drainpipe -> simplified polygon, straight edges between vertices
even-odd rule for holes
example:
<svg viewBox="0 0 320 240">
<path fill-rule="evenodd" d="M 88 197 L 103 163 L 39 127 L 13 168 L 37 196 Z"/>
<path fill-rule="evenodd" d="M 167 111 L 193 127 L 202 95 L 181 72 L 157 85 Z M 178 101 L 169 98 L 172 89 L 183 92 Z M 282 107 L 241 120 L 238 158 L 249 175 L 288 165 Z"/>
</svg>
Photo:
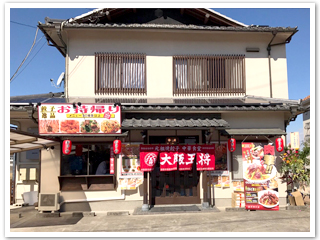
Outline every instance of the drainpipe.
<svg viewBox="0 0 320 240">
<path fill-rule="evenodd" d="M 60 26 L 55 26 L 57 33 L 58 36 L 61 42 L 62 43 L 65 50 L 67 49 L 67 46 L 65 42 L 63 41 L 61 33 L 62 32 L 63 24 L 66 22 L 64 21 L 62 22 L 61 22 Z"/>
<path fill-rule="evenodd" d="M 30 117 L 32 119 L 34 123 L 38 124 L 38 121 L 34 118 L 33 113 L 34 115 L 34 108 L 33 104 L 32 105 L 31 103 L 29 107 L 26 107 L 27 111 L 29 115 L 29 119 Z"/>
<path fill-rule="evenodd" d="M 272 95 L 272 83 L 271 66 L 271 47 L 274 46 L 281 45 L 285 44 L 290 43 L 291 39 L 294 34 L 294 33 L 287 38 L 285 42 L 273 44 L 271 44 L 276 36 L 278 32 L 276 31 L 272 31 L 273 36 L 267 47 L 268 54 L 269 68 L 269 76 L 270 92 L 270 98 L 274 97 Z"/>
<path fill-rule="evenodd" d="M 267 47 L 268 55 L 269 71 L 269 78 L 270 94 L 270 98 L 272 98 L 272 82 L 271 67 L 271 44 L 275 37 L 277 33 L 278 32 L 274 31 L 272 32 L 273 36 Z"/>
</svg>

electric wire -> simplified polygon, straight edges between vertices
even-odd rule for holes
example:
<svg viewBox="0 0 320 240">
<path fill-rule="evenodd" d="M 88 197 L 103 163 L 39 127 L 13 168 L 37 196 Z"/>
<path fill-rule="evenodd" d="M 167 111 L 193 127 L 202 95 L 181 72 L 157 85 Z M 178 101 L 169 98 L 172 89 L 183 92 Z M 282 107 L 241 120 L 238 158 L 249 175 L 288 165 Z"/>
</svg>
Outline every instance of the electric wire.
<svg viewBox="0 0 320 240">
<path fill-rule="evenodd" d="M 22 66 L 25 61 L 29 55 L 33 48 L 35 44 L 39 28 L 37 28 L 34 40 L 32 45 L 29 51 L 24 59 L 16 71 L 10 79 L 10 83 L 11 83 L 14 77 Z"/>
<path fill-rule="evenodd" d="M 30 25 L 29 25 L 21 23 L 16 22 L 14 21 L 10 21 L 10 22 L 20 25 L 29 27 L 34 28 L 38 28 Z"/>
<path fill-rule="evenodd" d="M 30 60 L 25 66 L 22 70 L 21 68 L 21 71 L 17 74 L 15 78 L 17 78 L 26 68 L 31 62 L 39 52 L 44 46 L 46 42 L 44 42 L 40 48 Z"/>
</svg>

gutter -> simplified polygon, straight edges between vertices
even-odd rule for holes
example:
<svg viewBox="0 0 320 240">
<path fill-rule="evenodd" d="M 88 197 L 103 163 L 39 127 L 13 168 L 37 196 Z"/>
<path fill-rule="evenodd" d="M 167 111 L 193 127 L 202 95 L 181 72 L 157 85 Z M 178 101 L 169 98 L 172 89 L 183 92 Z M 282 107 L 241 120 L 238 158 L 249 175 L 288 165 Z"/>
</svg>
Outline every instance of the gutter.
<svg viewBox="0 0 320 240">
<path fill-rule="evenodd" d="M 43 28 L 43 26 L 41 25 L 38 25 L 38 27 L 45 36 L 47 40 L 47 45 L 50 46 L 56 47 L 61 54 L 65 57 L 66 57 L 65 52 L 61 49 L 64 49 L 65 50 L 63 46 L 58 46 L 53 40 L 46 32 Z M 53 44 L 48 43 L 50 42 Z M 38 23 L 40 24 L 40 22 Z"/>
</svg>

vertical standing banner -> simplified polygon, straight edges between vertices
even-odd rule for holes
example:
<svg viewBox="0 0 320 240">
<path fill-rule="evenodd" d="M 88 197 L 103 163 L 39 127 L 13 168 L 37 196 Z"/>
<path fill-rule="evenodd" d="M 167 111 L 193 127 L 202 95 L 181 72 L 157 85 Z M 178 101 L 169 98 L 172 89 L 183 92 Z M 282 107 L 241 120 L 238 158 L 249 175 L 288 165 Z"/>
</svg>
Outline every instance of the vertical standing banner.
<svg viewBox="0 0 320 240">
<path fill-rule="evenodd" d="M 245 200 L 245 208 L 249 210 L 279 210 L 279 201 L 278 186 L 277 182 L 275 178 L 276 174 L 276 168 L 274 165 L 275 161 L 274 150 L 274 146 L 260 144 L 258 143 L 251 143 L 243 142 L 242 145 L 243 171 L 244 182 Z"/>
<path fill-rule="evenodd" d="M 137 189 L 137 187 L 143 183 L 143 172 L 141 171 L 140 160 L 140 145 L 136 144 L 133 144 L 125 143 L 121 145 L 121 154 L 119 154 L 119 159 L 121 163 L 120 170 L 119 181 L 119 185 L 122 190 L 132 190 Z"/>
<path fill-rule="evenodd" d="M 299 132 L 291 132 L 290 134 L 291 148 L 298 150 L 300 147 L 299 136 Z"/>
<path fill-rule="evenodd" d="M 113 147 L 110 147 L 110 174 L 114 174 L 114 156 Z"/>
</svg>

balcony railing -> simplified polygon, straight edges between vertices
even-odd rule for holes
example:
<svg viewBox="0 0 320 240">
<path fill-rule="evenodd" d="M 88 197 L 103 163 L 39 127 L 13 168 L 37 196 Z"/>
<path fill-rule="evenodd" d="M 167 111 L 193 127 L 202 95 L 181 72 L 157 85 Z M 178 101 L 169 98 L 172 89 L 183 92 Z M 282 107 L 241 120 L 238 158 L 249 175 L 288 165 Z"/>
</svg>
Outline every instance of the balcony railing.
<svg viewBox="0 0 320 240">
<path fill-rule="evenodd" d="M 217 96 L 222 96 L 229 95 L 227 96 L 246 94 L 245 81 L 245 55 L 203 55 L 199 56 L 191 55 L 186 56 L 173 56 L 173 95 L 176 96 L 200 95 Z"/>
<path fill-rule="evenodd" d="M 140 54 L 108 53 L 95 53 L 95 94 L 104 94 L 113 95 L 121 94 L 138 95 L 142 95 L 146 94 L 146 58 L 145 54 Z"/>
</svg>

